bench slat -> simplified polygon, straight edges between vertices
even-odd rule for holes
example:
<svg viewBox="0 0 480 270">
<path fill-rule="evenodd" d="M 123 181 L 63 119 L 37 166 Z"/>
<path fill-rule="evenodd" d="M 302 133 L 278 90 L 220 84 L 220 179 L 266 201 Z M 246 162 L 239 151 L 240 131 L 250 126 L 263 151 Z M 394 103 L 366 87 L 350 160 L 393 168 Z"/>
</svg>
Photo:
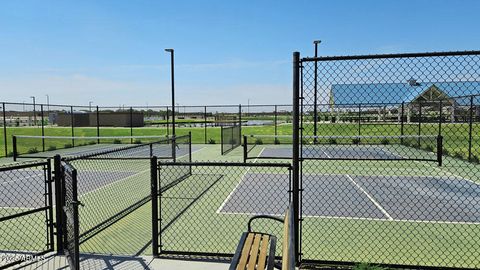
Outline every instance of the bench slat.
<svg viewBox="0 0 480 270">
<path fill-rule="evenodd" d="M 255 234 L 255 236 L 251 251 L 250 257 L 248 261 L 247 270 L 255 270 L 256 262 L 257 264 L 257 259 L 259 254 L 259 250 L 261 242 L 262 235 L 260 234 Z"/>
<path fill-rule="evenodd" d="M 267 252 L 270 250 L 268 249 L 269 239 L 270 237 L 267 235 L 263 235 L 262 240 L 258 262 L 258 269 L 265 269 L 266 264 Z"/>
<path fill-rule="evenodd" d="M 241 257 L 238 265 L 237 266 L 237 270 L 244 270 L 248 260 L 250 252 L 250 248 L 251 248 L 254 237 L 254 233 L 249 233 L 246 240 L 244 245 L 242 251 Z"/>
</svg>

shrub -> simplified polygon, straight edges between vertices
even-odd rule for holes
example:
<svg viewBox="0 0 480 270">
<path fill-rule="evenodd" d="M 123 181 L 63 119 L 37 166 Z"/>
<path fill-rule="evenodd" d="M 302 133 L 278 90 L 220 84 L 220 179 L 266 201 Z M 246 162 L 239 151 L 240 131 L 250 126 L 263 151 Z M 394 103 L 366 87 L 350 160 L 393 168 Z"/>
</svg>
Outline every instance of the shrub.
<svg viewBox="0 0 480 270">
<path fill-rule="evenodd" d="M 133 143 L 136 144 L 140 144 L 143 142 L 139 139 L 135 139 Z"/>
<path fill-rule="evenodd" d="M 277 145 L 280 144 L 280 140 L 277 138 L 275 138 L 274 143 L 275 144 Z"/>
<path fill-rule="evenodd" d="M 113 144 L 121 144 L 121 140 L 119 139 L 114 139 Z"/>
<path fill-rule="evenodd" d="M 474 154 L 472 154 L 471 158 L 471 162 L 474 163 L 480 163 L 480 157 Z"/>
<path fill-rule="evenodd" d="M 56 146 L 52 145 L 50 145 L 47 150 L 50 151 L 55 151 L 57 149 Z"/>
<path fill-rule="evenodd" d="M 384 145 L 389 145 L 390 143 L 388 139 L 387 138 L 383 138 L 381 141 L 381 144 Z"/>
<path fill-rule="evenodd" d="M 89 140 L 88 145 L 94 145 L 97 143 L 94 141 L 90 141 Z"/>
<path fill-rule="evenodd" d="M 14 155 L 13 151 L 9 151 L 7 154 L 7 157 L 13 157 Z"/>
<path fill-rule="evenodd" d="M 71 148 L 74 146 L 71 144 L 64 144 L 64 148 Z"/>
<path fill-rule="evenodd" d="M 335 144 L 333 145 L 337 144 L 337 142 L 335 138 L 329 138 L 328 140 L 328 144 Z"/>
<path fill-rule="evenodd" d="M 27 150 L 28 154 L 34 154 L 39 152 L 36 147 L 33 147 Z"/>
<path fill-rule="evenodd" d="M 209 137 L 208 144 L 215 144 L 216 143 L 214 139 L 210 138 Z"/>
<path fill-rule="evenodd" d="M 450 155 L 450 151 L 448 149 L 444 148 L 443 149 L 443 155 L 449 156 Z"/>
<path fill-rule="evenodd" d="M 430 144 L 428 144 L 423 147 L 426 151 L 431 152 L 435 151 L 434 150 L 434 146 Z"/>
<path fill-rule="evenodd" d="M 458 151 L 455 151 L 453 154 L 453 156 L 454 158 L 463 159 L 463 156 L 462 152 Z"/>
<path fill-rule="evenodd" d="M 263 142 L 260 138 L 256 138 L 255 144 L 260 145 L 264 144 L 263 143 Z"/>
<path fill-rule="evenodd" d="M 352 144 L 356 145 L 360 144 L 360 138 L 356 138 L 352 139 Z"/>
</svg>

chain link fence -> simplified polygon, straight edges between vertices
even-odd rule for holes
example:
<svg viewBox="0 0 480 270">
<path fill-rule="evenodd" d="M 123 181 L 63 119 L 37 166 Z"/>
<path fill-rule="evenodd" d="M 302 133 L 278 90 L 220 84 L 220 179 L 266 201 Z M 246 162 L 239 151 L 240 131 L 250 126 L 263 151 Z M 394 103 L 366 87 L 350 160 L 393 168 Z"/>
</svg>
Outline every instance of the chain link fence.
<svg viewBox="0 0 480 270">
<path fill-rule="evenodd" d="M 480 174 L 477 154 L 480 148 L 478 137 L 479 119 L 478 99 L 480 92 L 480 54 L 476 52 L 416 54 L 305 58 L 300 61 L 299 129 L 298 134 L 301 145 L 299 153 L 302 225 L 301 230 L 301 250 L 303 260 L 342 263 L 356 263 L 366 261 L 375 264 L 404 266 L 479 268 L 480 192 Z"/>
</svg>

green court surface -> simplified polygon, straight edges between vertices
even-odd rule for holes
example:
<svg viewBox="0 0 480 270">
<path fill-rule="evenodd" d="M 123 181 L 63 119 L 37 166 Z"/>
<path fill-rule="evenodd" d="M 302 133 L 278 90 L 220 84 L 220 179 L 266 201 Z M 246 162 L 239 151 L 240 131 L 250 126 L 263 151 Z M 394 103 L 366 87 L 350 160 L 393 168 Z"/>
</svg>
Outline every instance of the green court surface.
<svg viewBox="0 0 480 270">
<path fill-rule="evenodd" d="M 303 258 L 330 261 L 349 261 L 394 264 L 426 265 L 479 268 L 480 244 L 480 223 L 461 223 L 358 219 L 335 217 L 305 217 L 302 226 L 302 244 Z M 242 181 L 246 173 L 255 173 L 268 175 L 285 174 L 285 169 L 237 167 L 233 168 L 192 168 L 194 174 L 162 194 L 161 201 L 162 234 L 160 239 L 162 250 L 177 251 L 233 253 L 242 232 L 246 230 L 247 222 L 252 213 L 234 214 L 220 211 L 222 206 Z M 92 160 L 73 163 L 80 175 L 79 180 L 88 184 L 79 183 L 85 190 L 80 190 L 80 199 L 85 206 L 80 208 L 80 228 L 89 228 L 150 194 L 150 182 L 149 161 L 133 160 L 122 162 Z M 344 175 L 421 176 L 450 176 L 456 179 L 467 179 L 480 184 L 480 171 L 477 165 L 446 156 L 443 167 L 438 167 L 435 162 L 397 161 L 304 161 L 302 173 L 314 175 Z M 148 201 L 136 210 L 104 229 L 81 244 L 81 251 L 85 253 L 100 253 L 130 255 L 152 255 L 151 239 L 152 235 L 151 202 Z M 242 149 L 238 148 L 224 156 L 220 155 L 220 145 L 198 145 L 198 150 L 193 153 L 193 160 L 239 162 L 243 160 Z M 88 177 L 88 172 L 100 172 L 107 175 L 113 172 L 128 172 L 116 182 L 97 183 Z M 281 239 L 281 224 L 268 223 L 258 224 L 259 228 L 276 234 Z M 22 249 L 27 250 L 38 248 L 44 239 L 40 238 L 23 242 Z M 5 233 L 14 233 L 18 225 L 1 226 Z M 259 145 L 252 150 L 251 155 L 259 155 L 263 149 L 270 145 Z M 274 191 L 280 197 L 288 197 L 288 188 Z M 289 160 L 250 160 L 249 162 L 287 162 Z M 43 220 L 39 218 L 29 223 L 36 222 L 38 227 L 42 227 Z M 256 199 L 245 194 L 246 198 L 254 203 Z M 86 178 L 82 180 L 82 171 Z"/>
</svg>

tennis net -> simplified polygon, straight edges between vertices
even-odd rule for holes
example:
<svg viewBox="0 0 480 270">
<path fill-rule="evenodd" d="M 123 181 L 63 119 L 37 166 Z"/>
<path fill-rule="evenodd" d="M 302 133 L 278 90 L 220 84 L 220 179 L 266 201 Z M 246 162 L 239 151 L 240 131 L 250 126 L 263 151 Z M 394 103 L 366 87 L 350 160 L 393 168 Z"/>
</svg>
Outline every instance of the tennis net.
<svg viewBox="0 0 480 270">
<path fill-rule="evenodd" d="M 441 136 L 431 135 L 405 135 L 401 136 L 304 136 L 300 138 L 301 158 L 306 159 L 333 160 L 416 160 L 433 161 L 438 162 L 441 166 L 443 151 L 443 140 Z M 249 135 L 251 136 L 244 136 L 244 160 L 253 159 L 287 159 L 292 158 L 293 138 L 290 136 Z"/>
</svg>

